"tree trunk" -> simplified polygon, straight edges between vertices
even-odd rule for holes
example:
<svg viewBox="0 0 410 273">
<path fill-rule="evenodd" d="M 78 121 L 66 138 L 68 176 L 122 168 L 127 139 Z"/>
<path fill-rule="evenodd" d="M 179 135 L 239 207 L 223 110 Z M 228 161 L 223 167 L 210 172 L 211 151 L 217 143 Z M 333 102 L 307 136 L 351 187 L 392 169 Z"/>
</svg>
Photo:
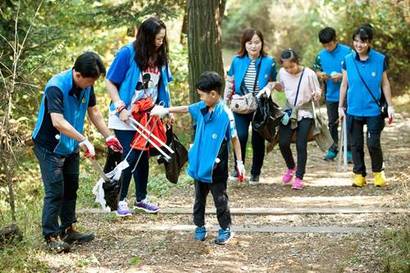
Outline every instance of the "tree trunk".
<svg viewBox="0 0 410 273">
<path fill-rule="evenodd" d="M 188 0 L 188 43 L 189 65 L 189 72 L 190 100 L 191 104 L 200 100 L 196 91 L 195 85 L 201 73 L 205 71 L 215 71 L 224 77 L 224 72 L 221 48 L 221 28 L 222 16 L 224 12 L 225 4 L 226 0 L 210 0 L 206 1 L 200 0 Z"/>
</svg>

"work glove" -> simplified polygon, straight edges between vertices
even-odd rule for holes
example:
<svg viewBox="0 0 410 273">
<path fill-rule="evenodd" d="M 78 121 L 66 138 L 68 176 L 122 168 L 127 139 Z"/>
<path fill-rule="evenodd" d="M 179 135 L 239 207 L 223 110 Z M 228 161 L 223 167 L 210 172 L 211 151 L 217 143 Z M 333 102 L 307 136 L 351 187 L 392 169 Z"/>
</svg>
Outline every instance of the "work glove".
<svg viewBox="0 0 410 273">
<path fill-rule="evenodd" d="M 242 160 L 236 160 L 236 165 L 238 166 L 236 166 L 238 174 L 238 180 L 239 182 L 243 182 L 245 178 L 245 167 Z"/>
<path fill-rule="evenodd" d="M 394 108 L 392 107 L 394 106 L 389 105 L 387 109 L 388 113 L 388 122 L 390 125 L 393 121 L 394 116 L 395 112 Z"/>
<path fill-rule="evenodd" d="M 163 106 L 159 105 L 155 105 L 153 109 L 150 111 L 150 115 L 154 116 L 158 116 L 162 118 L 163 117 L 168 114 L 169 114 L 169 108 L 164 108 Z"/>
<path fill-rule="evenodd" d="M 257 98 L 261 98 L 259 97 L 264 96 L 269 97 L 271 93 L 271 89 L 268 85 L 266 86 L 260 90 L 256 96 Z"/>
<path fill-rule="evenodd" d="M 123 148 L 121 144 L 117 138 L 113 135 L 111 135 L 107 137 L 105 141 L 106 141 L 106 143 L 107 147 L 114 151 L 114 152 L 118 152 L 122 153 L 123 152 Z"/>
<path fill-rule="evenodd" d="M 84 140 L 79 143 L 79 146 L 85 151 L 84 156 L 88 158 L 94 158 L 95 156 L 95 149 L 92 143 L 86 138 Z"/>
</svg>

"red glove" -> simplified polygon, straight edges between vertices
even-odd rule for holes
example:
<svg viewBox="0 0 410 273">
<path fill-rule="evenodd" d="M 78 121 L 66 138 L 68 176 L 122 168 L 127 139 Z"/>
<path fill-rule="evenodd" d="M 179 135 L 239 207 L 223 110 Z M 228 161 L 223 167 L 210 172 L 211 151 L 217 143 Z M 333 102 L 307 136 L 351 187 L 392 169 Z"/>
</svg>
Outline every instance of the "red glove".
<svg viewBox="0 0 410 273">
<path fill-rule="evenodd" d="M 118 152 L 122 153 L 123 152 L 123 148 L 121 144 L 117 138 L 113 135 L 106 137 L 106 143 L 107 147 L 114 151 L 114 152 Z"/>
</svg>

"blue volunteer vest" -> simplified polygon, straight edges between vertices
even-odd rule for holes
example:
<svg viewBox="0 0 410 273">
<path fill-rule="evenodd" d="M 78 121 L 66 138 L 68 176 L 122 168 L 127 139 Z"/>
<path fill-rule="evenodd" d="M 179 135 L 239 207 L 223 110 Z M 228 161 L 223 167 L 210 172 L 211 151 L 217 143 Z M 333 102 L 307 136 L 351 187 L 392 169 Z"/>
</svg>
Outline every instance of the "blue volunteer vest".
<svg viewBox="0 0 410 273">
<path fill-rule="evenodd" d="M 246 55 L 242 57 L 236 56 L 233 58 L 231 66 L 227 74 L 230 76 L 234 76 L 234 80 L 235 94 L 244 95 L 240 90 L 240 87 L 245 76 L 249 65 L 251 63 L 251 59 Z M 261 62 L 260 69 L 258 77 L 258 85 L 260 89 L 266 86 L 271 76 L 272 69 L 275 69 L 276 64 L 273 58 L 269 56 L 265 56 L 257 59 L 255 65 L 257 70 L 260 62 Z"/>
<path fill-rule="evenodd" d="M 208 111 L 204 116 L 200 110 L 206 108 L 205 103 L 201 101 L 193 105 L 196 109 L 193 111 L 198 111 L 199 113 L 196 120 L 196 131 L 193 145 L 189 151 L 188 156 L 188 160 L 189 164 L 187 172 L 193 179 L 207 183 L 212 183 L 212 175 L 216 157 L 217 157 L 223 141 L 226 135 L 230 121 L 227 113 L 225 110 L 226 104 L 222 101 L 218 102 L 212 114 L 212 116 Z"/>
<path fill-rule="evenodd" d="M 64 117 L 78 132 L 83 133 L 84 122 L 89 102 L 91 90 L 91 86 L 85 89 L 81 92 L 81 97 L 77 98 L 69 94 L 73 87 L 73 75 L 72 68 L 56 75 L 49 80 L 44 90 L 37 120 L 32 136 L 33 139 L 35 139 L 40 130 L 42 124 L 46 113 L 45 104 L 46 91 L 48 87 L 55 86 L 63 93 L 64 114 L 63 112 Z M 78 147 L 78 142 L 75 140 L 61 133 L 59 141 L 54 150 L 55 153 L 65 156 L 77 151 Z"/>
<path fill-rule="evenodd" d="M 329 75 L 333 72 L 342 73 L 342 64 L 346 55 L 350 54 L 352 51 L 348 46 L 338 43 L 335 49 L 330 52 L 325 49 L 322 49 L 319 54 L 320 62 L 322 71 Z M 341 82 L 335 82 L 329 78 L 326 82 L 326 101 L 333 102 L 339 102 L 340 86 Z"/>
<path fill-rule="evenodd" d="M 356 59 L 356 52 L 351 53 L 345 57 L 345 62 L 348 82 L 347 101 L 347 113 L 354 116 L 367 117 L 377 116 L 381 114 L 380 108 L 375 101 L 374 101 L 364 85 L 359 76 L 356 68 L 355 63 L 363 79 L 376 99 L 380 99 L 382 90 L 381 89 L 382 77 L 384 70 L 385 56 L 372 48 L 369 52 L 367 60 L 363 62 Z"/>
<path fill-rule="evenodd" d="M 119 96 L 121 100 L 125 103 L 127 107 L 131 104 L 131 101 L 134 95 L 137 83 L 142 80 L 141 77 L 141 72 L 137 64 L 134 59 L 135 57 L 135 51 L 132 43 L 130 43 L 125 46 L 130 50 L 129 68 L 121 85 L 119 89 Z M 167 65 L 163 65 L 160 70 L 162 82 L 159 84 L 158 97 L 157 104 L 161 104 L 165 107 L 170 107 L 170 93 L 168 85 L 173 79 Z M 110 108 L 111 112 L 115 110 L 115 107 L 111 102 Z M 136 98 L 137 101 L 141 98 Z"/>
</svg>

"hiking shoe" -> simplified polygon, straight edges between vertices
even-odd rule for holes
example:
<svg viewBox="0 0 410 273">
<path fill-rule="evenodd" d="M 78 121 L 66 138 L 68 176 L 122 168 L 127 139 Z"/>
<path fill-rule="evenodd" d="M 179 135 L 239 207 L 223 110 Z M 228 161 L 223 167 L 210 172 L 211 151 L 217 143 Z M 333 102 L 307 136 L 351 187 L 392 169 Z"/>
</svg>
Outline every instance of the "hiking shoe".
<svg viewBox="0 0 410 273">
<path fill-rule="evenodd" d="M 296 178 L 293 183 L 292 185 L 292 189 L 295 190 L 299 190 L 303 189 L 304 185 L 303 184 L 303 180 L 297 177 Z"/>
<path fill-rule="evenodd" d="M 337 155 L 337 154 L 338 153 L 333 150 L 329 149 L 324 157 L 324 160 L 329 161 L 331 161 L 335 159 Z"/>
<path fill-rule="evenodd" d="M 352 186 L 357 187 L 362 187 L 366 185 L 365 177 L 361 174 L 354 174 L 353 182 Z"/>
<path fill-rule="evenodd" d="M 118 207 L 116 211 L 116 215 L 122 217 L 131 216 L 132 214 L 132 213 L 129 209 L 128 204 L 126 199 L 122 200 L 124 201 L 119 201 L 118 203 Z"/>
<path fill-rule="evenodd" d="M 292 169 L 287 169 L 287 171 L 283 174 L 282 179 L 283 183 L 285 184 L 289 184 L 293 178 L 293 177 L 295 173 L 296 167 Z"/>
<path fill-rule="evenodd" d="M 382 172 L 375 172 L 373 173 L 374 177 L 374 185 L 377 187 L 383 187 L 387 185 L 386 180 L 385 174 L 384 171 L 380 171 Z"/>
<path fill-rule="evenodd" d="M 134 206 L 134 210 L 135 209 L 141 210 L 147 213 L 157 213 L 160 209 L 159 207 L 153 204 L 148 202 L 147 199 L 145 199 L 138 202 L 136 202 Z"/>
<path fill-rule="evenodd" d="M 48 250 L 49 250 L 56 253 L 60 253 L 64 252 L 65 253 L 69 252 L 71 247 L 70 246 L 67 242 L 65 242 L 58 236 L 50 236 L 46 238 L 46 242 Z"/>
<path fill-rule="evenodd" d="M 347 163 L 349 164 L 353 164 L 352 153 L 351 151 L 347 151 Z"/>
<path fill-rule="evenodd" d="M 259 175 L 251 175 L 251 177 L 249 181 L 249 184 L 254 184 L 254 185 L 259 183 Z"/>
<path fill-rule="evenodd" d="M 225 228 L 227 229 L 220 228 L 222 229 L 219 229 L 217 238 L 215 239 L 215 243 L 220 245 L 224 245 L 228 243 L 232 238 L 233 236 L 233 232 L 231 232 L 230 228 Z"/>
<path fill-rule="evenodd" d="M 72 244 L 75 242 L 79 243 L 83 243 L 92 241 L 95 237 L 95 234 L 91 232 L 82 233 L 77 231 L 73 226 L 69 226 L 64 232 L 63 231 L 61 236 L 63 239 L 63 241 L 71 245 Z"/>
<path fill-rule="evenodd" d="M 194 235 L 194 239 L 198 241 L 203 241 L 205 240 L 207 236 L 207 232 L 205 226 L 201 226 L 203 227 L 196 227 Z"/>
</svg>

